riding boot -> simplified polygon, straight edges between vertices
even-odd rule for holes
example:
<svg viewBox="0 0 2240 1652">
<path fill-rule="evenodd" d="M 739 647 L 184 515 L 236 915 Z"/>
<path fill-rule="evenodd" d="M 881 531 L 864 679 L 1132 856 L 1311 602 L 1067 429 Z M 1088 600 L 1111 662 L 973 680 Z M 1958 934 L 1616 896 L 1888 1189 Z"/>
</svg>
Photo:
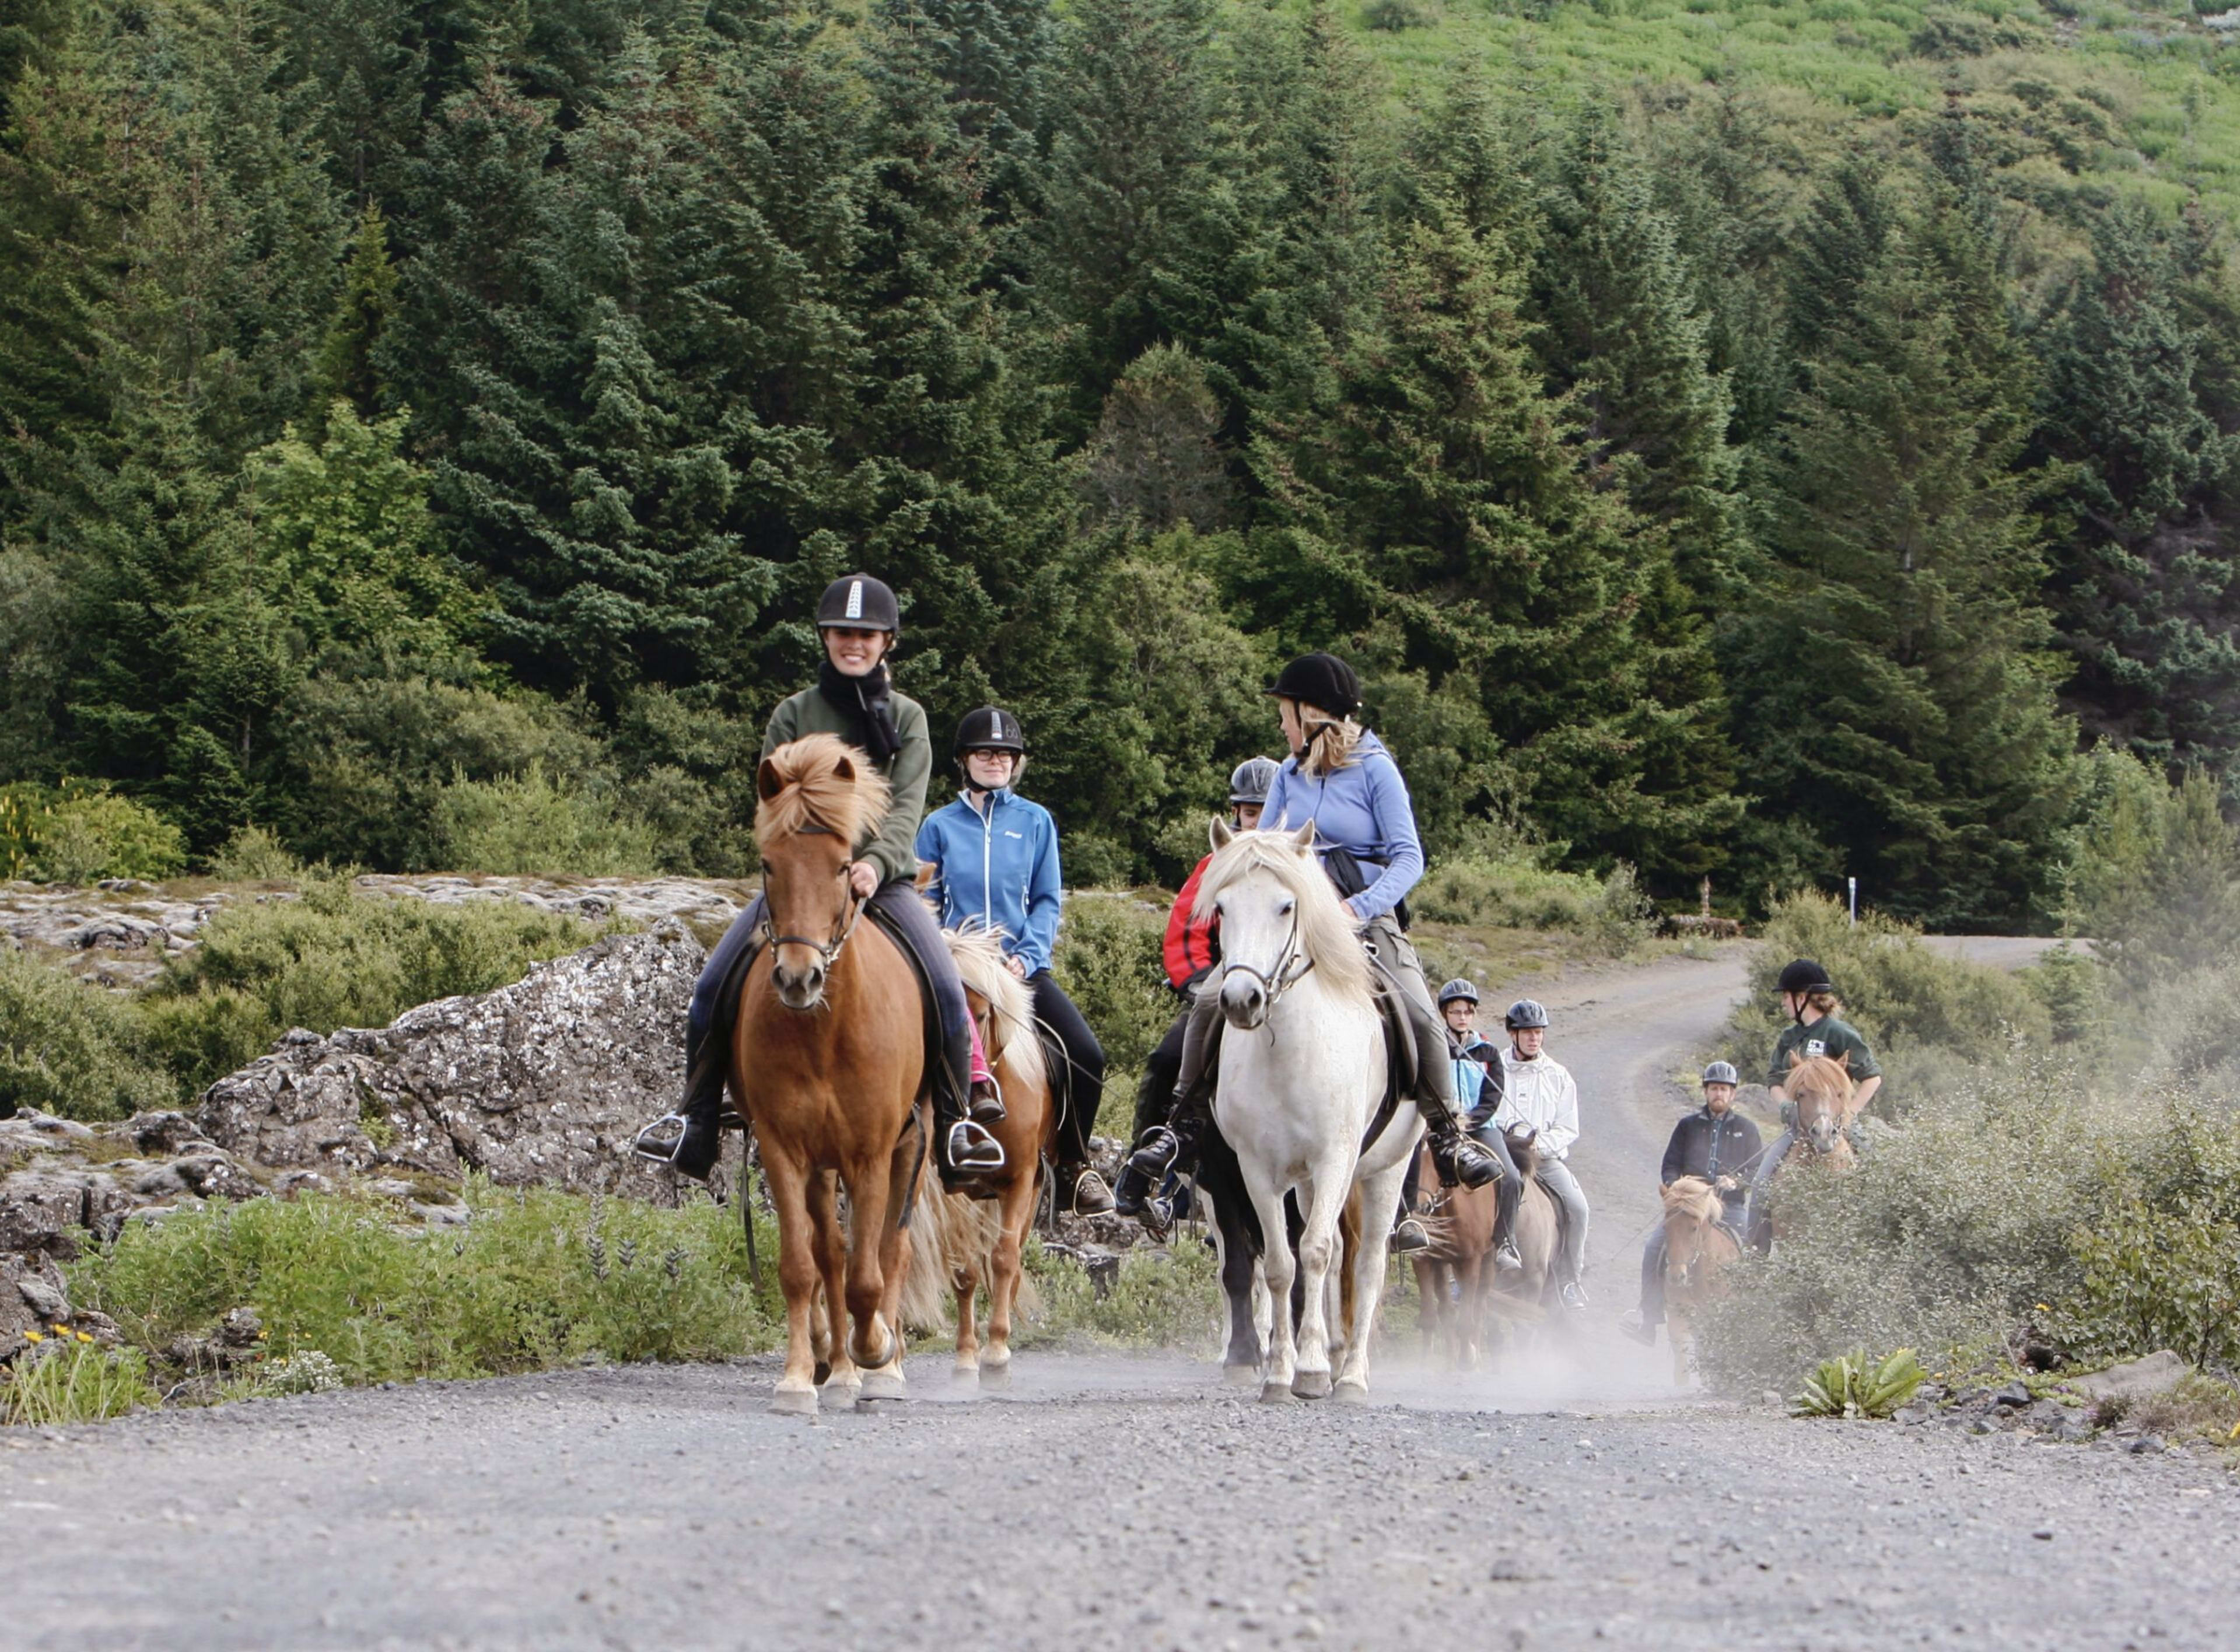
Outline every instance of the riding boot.
<svg viewBox="0 0 2240 1652">
<path fill-rule="evenodd" d="M 1133 1217 L 1140 1216 L 1156 1185 L 1152 1178 L 1136 1165 L 1132 1158 L 1123 1162 L 1111 1192 L 1114 1211 L 1121 1216 Z"/>
<path fill-rule="evenodd" d="M 1127 1161 L 1128 1169 L 1139 1173 L 1148 1183 L 1156 1187 L 1170 1172 L 1186 1173 L 1195 1165 L 1205 1119 L 1203 1109 L 1187 1104 L 1179 1097 L 1167 1123 L 1152 1126 Z"/>
<path fill-rule="evenodd" d="M 706 1180 L 720 1156 L 722 1103 L 724 1091 L 724 1063 L 717 1051 L 703 1049 L 690 1064 L 685 1094 L 677 1111 L 663 1116 L 642 1130 L 634 1141 L 632 1152 L 694 1179 Z"/>
<path fill-rule="evenodd" d="M 1427 1230 L 1417 1217 L 1411 1215 L 1403 1217 L 1394 1227 L 1389 1240 L 1389 1249 L 1394 1255 L 1405 1255 L 1427 1249 L 1430 1242 Z"/>
<path fill-rule="evenodd" d="M 1077 1216 L 1085 1216 L 1111 1213 L 1116 1208 L 1116 1198 L 1100 1175 L 1094 1169 L 1078 1163 L 1059 1166 L 1057 1176 L 1057 1186 L 1061 1207 Z"/>
<path fill-rule="evenodd" d="M 1484 1187 L 1502 1177 L 1502 1163 L 1494 1154 L 1463 1132 L 1452 1112 L 1437 1098 L 1419 1096 L 1417 1104 L 1423 1116 L 1434 1164 L 1444 1182 L 1473 1189 Z"/>
</svg>

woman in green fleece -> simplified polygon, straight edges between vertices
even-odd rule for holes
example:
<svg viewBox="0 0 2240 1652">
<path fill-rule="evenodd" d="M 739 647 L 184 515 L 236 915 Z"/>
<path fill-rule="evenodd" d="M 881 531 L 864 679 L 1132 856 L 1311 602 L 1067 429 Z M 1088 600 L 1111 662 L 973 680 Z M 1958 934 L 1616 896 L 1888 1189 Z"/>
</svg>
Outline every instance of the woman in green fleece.
<svg viewBox="0 0 2240 1652">
<path fill-rule="evenodd" d="M 890 587 L 865 574 L 834 581 L 820 602 L 817 622 L 827 653 L 816 685 L 781 702 L 768 723 L 762 754 L 814 732 L 832 734 L 864 752 L 889 782 L 891 802 L 884 816 L 857 848 L 849 875 L 853 891 L 904 931 L 931 978 L 943 1033 L 933 1089 L 945 1176 L 1001 1169 L 1003 1151 L 982 1124 L 1002 1119 L 1002 1108 L 961 983 L 930 908 L 915 890 L 916 841 L 933 763 L 926 716 L 918 703 L 893 690 L 887 662 L 898 632 L 898 604 Z M 710 953 L 696 987 L 686 1031 L 686 1093 L 678 1110 L 640 1133 L 637 1151 L 694 1177 L 705 1177 L 718 1156 L 722 1097 L 729 1062 L 728 1040 L 710 1035 L 734 1023 L 744 969 L 734 967 L 759 944 L 765 908 L 757 895 Z"/>
</svg>

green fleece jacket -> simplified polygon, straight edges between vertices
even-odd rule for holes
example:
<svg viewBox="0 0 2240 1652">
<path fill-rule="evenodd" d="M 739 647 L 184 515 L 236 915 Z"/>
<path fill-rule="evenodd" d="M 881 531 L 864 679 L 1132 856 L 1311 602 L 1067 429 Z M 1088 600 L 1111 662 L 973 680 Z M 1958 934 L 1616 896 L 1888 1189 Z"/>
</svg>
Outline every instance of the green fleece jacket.
<svg viewBox="0 0 2240 1652">
<path fill-rule="evenodd" d="M 897 691 L 890 694 L 890 703 L 902 749 L 883 769 L 890 789 L 890 807 L 865 840 L 855 846 L 856 854 L 879 868 L 883 882 L 915 879 L 917 865 L 914 843 L 923 813 L 933 758 L 925 711 L 918 703 Z M 812 687 L 784 700 L 773 710 L 761 752 L 765 757 L 778 746 L 814 733 L 828 733 L 853 743 L 857 736 L 853 723 Z"/>
</svg>

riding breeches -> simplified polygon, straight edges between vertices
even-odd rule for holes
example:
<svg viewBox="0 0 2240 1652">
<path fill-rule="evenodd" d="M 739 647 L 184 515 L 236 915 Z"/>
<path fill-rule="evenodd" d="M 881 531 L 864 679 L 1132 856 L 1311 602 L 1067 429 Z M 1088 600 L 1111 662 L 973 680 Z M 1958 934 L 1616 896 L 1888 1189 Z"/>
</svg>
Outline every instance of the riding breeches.
<svg viewBox="0 0 2240 1652">
<path fill-rule="evenodd" d="M 1642 1323 L 1650 1328 L 1664 1322 L 1664 1287 L 1668 1246 L 1665 1229 L 1661 1222 L 1651 1230 L 1643 1245 L 1640 1308 Z"/>
<path fill-rule="evenodd" d="M 1489 1118 L 1477 1122 L 1470 1129 L 1471 1138 L 1494 1154 L 1501 1166 L 1496 1233 L 1497 1238 L 1513 1236 L 1516 1216 L 1523 1188 L 1523 1179 L 1508 1145 L 1505 1132 Z"/>
<path fill-rule="evenodd" d="M 1068 1098 L 1057 1146 L 1060 1164 L 1067 1167 L 1083 1164 L 1088 1157 L 1088 1142 L 1102 1102 L 1106 1060 L 1100 1043 L 1083 1016 L 1047 969 L 1029 977 L 1036 1017 L 1049 1026 L 1056 1036 L 1070 1069 L 1059 1090 Z"/>
<path fill-rule="evenodd" d="M 1146 1059 L 1144 1072 L 1138 1089 L 1131 1140 L 1140 1140 L 1150 1128 L 1166 1122 L 1173 1109 L 1183 1056 L 1184 1039 L 1190 1025 L 1191 1011 L 1187 1006 L 1177 1016 L 1157 1046 Z"/>
<path fill-rule="evenodd" d="M 1535 1174 L 1543 1186 L 1563 1204 L 1566 1218 L 1564 1261 L 1569 1278 L 1575 1283 L 1583 1276 L 1590 1214 L 1587 1200 L 1575 1176 L 1562 1160 L 1549 1159 L 1539 1162 Z"/>
<path fill-rule="evenodd" d="M 941 1049 L 932 1086 L 937 1111 L 944 1117 L 961 1116 L 971 1078 L 985 1061 L 976 1058 L 978 1038 L 962 983 L 930 908 L 909 883 L 897 879 L 882 885 L 867 903 L 908 936 L 911 948 L 923 961 L 932 988 L 941 1032 Z M 760 949 L 765 903 L 758 892 L 712 949 L 697 982 L 688 1016 L 686 1035 L 687 1111 L 697 1103 L 712 1107 L 719 1102 L 725 1064 L 721 1044 L 710 1048 L 713 1029 L 736 1022 L 743 981 L 743 957 Z"/>
</svg>

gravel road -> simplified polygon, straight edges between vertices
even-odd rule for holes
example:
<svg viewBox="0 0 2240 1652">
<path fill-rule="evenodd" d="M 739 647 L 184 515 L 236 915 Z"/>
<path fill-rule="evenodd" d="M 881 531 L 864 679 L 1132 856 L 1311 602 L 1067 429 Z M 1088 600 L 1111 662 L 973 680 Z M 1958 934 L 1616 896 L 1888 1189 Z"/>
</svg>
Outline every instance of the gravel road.
<svg viewBox="0 0 2240 1652">
<path fill-rule="evenodd" d="M 802 1422 L 765 1411 L 776 1364 L 610 1369 L 264 1401 L 86 1429 L 0 1435 L 6 1645 L 32 1649 L 1117 1647 L 1137 1652 L 1292 1645 L 1561 1648 L 1606 1642 L 1661 1649 L 1919 1645 L 2063 1649 L 2227 1646 L 2240 1553 L 2240 1481 L 2204 1457 L 2025 1443 L 1933 1426 L 1811 1424 L 1670 1393 L 1663 1362 L 1601 1329 L 1630 1293 L 1630 1256 L 1597 1270 L 1600 1300 L 1572 1355 L 1498 1377 L 1452 1378 L 1397 1353 L 1377 1367 L 1370 1408 L 1261 1407 L 1219 1388 L 1210 1363 L 1083 1352 L 1022 1354 L 1012 1392 L 966 1402 L 948 1394 L 944 1358 L 913 1361 L 914 1398 Z M 1738 959 L 1614 971 L 1543 991 L 1590 1106 L 1579 1161 L 1610 1254 L 1648 1213 L 1640 1182 L 1678 1105 L 1670 1080 L 1742 985 Z"/>
</svg>

